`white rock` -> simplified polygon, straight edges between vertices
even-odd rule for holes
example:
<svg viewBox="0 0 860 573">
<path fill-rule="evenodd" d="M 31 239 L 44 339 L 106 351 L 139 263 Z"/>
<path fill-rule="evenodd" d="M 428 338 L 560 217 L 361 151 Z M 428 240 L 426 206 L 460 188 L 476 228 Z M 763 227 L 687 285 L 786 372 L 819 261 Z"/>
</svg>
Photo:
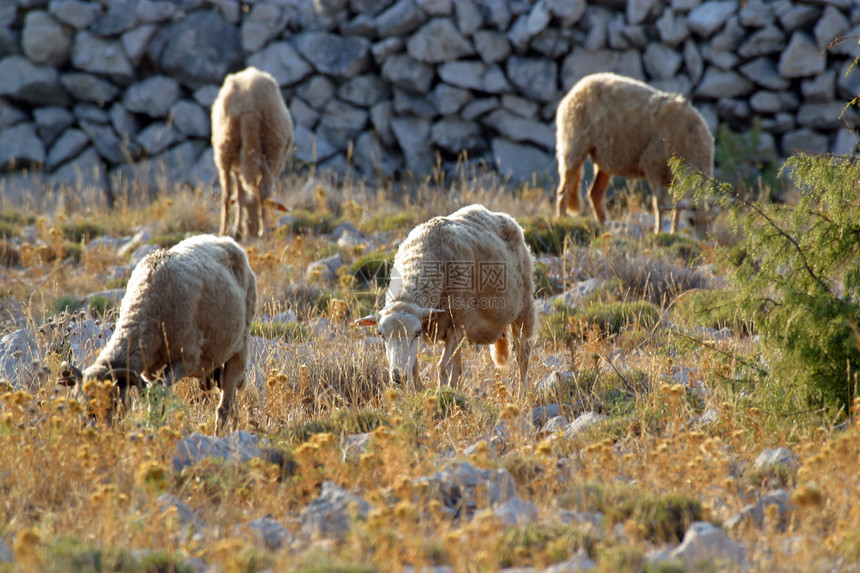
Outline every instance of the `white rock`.
<svg viewBox="0 0 860 573">
<path fill-rule="evenodd" d="M 683 562 L 686 570 L 693 570 L 700 565 L 705 564 L 717 567 L 722 566 L 737 567 L 744 561 L 746 552 L 743 544 L 732 541 L 728 536 L 725 531 L 707 522 L 693 522 L 685 534 L 684 539 L 680 546 L 671 553 L 671 558 Z"/>
</svg>

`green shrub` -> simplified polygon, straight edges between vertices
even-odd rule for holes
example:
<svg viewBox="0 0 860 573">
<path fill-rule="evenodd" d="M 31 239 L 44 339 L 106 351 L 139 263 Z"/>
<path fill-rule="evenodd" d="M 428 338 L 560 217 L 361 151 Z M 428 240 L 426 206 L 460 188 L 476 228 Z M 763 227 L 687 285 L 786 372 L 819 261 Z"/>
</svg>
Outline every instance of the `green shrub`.
<svg viewBox="0 0 860 573">
<path fill-rule="evenodd" d="M 405 210 L 393 214 L 387 215 L 376 216 L 371 219 L 370 228 L 376 231 L 390 231 L 404 229 L 410 229 L 417 225 L 419 221 L 419 215 L 416 213 Z"/>
<path fill-rule="evenodd" d="M 21 255 L 17 248 L 11 243 L 2 238 L 2 230 L 0 230 L 0 266 L 6 266 L 8 267 L 19 266 L 21 261 Z"/>
<path fill-rule="evenodd" d="M 700 259 L 702 255 L 702 249 L 700 243 L 691 237 L 679 234 L 671 234 L 662 232 L 653 236 L 653 241 L 655 245 L 661 252 L 665 253 L 671 257 L 679 259 L 683 261 L 688 265 L 692 265 Z"/>
<path fill-rule="evenodd" d="M 555 255 L 561 254 L 567 246 L 586 246 L 599 234 L 599 229 L 596 223 L 590 219 L 578 218 L 565 218 L 561 219 L 545 217 L 525 217 L 518 220 L 523 229 L 525 240 L 534 253 L 543 253 Z"/>
<path fill-rule="evenodd" d="M 288 342 L 300 342 L 307 341 L 310 335 L 308 327 L 304 324 L 297 321 L 285 322 L 269 322 L 253 321 L 251 328 L 251 335 L 269 339 L 279 339 Z"/>
<path fill-rule="evenodd" d="M 85 301 L 82 299 L 73 295 L 64 295 L 55 300 L 52 306 L 55 314 L 59 314 L 63 312 L 74 312 L 85 307 Z"/>
<path fill-rule="evenodd" d="M 18 236 L 20 234 L 17 227 L 8 223 L 0 222 L 0 239 L 6 239 Z"/>
<path fill-rule="evenodd" d="M 559 523 L 543 524 L 531 523 L 512 527 L 505 531 L 500 546 L 499 564 L 503 567 L 522 566 L 532 566 L 539 563 L 555 563 L 565 560 L 581 548 L 592 554 L 596 545 L 592 534 L 588 534 L 588 528 L 580 524 L 563 524 Z"/>
<path fill-rule="evenodd" d="M 660 312 L 656 306 L 646 301 L 618 301 L 610 302 L 596 301 L 580 311 L 575 313 L 572 318 L 575 324 L 580 324 L 584 321 L 588 325 L 596 325 L 604 332 L 608 334 L 616 334 L 626 327 L 635 324 L 647 329 L 652 328 L 660 319 Z"/>
<path fill-rule="evenodd" d="M 308 422 L 287 429 L 286 434 L 289 442 L 296 444 L 306 442 L 314 435 L 322 433 L 331 433 L 337 435 L 346 435 L 370 432 L 382 425 L 389 425 L 388 420 L 382 412 L 375 408 L 339 408 L 330 416 L 316 418 Z"/>
<path fill-rule="evenodd" d="M 686 292 L 676 299 L 672 308 L 673 322 L 687 328 L 696 327 L 703 327 L 716 329 L 729 328 L 736 336 L 747 336 L 755 333 L 754 324 L 742 319 L 737 302 L 732 292 L 727 290 L 700 289 Z"/>
<path fill-rule="evenodd" d="M 720 174 L 720 179 L 733 185 L 737 191 L 749 198 L 764 200 L 770 200 L 770 190 L 778 188 L 778 164 L 776 160 L 762 161 L 759 149 L 761 142 L 762 130 L 756 121 L 748 132 L 742 133 L 732 131 L 725 123 L 719 126 L 715 143 L 715 162 Z M 754 193 L 759 197 L 753 197 Z"/>
<path fill-rule="evenodd" d="M 375 281 L 377 285 L 383 288 L 387 287 L 390 279 L 390 273 L 393 266 L 395 252 L 378 251 L 363 256 L 356 260 L 349 268 L 349 274 L 355 278 L 360 284 L 365 285 L 373 283 Z"/>
<path fill-rule="evenodd" d="M 300 209 L 295 209 L 290 214 L 290 222 L 285 226 L 278 230 L 278 234 L 283 237 L 286 234 L 327 234 L 332 232 L 339 222 L 336 216 L 329 212 L 312 212 Z"/>
<path fill-rule="evenodd" d="M 190 573 L 193 569 L 182 561 L 181 556 L 162 550 L 147 552 L 134 556 L 126 549 L 115 547 L 103 549 L 70 537 L 64 537 L 53 542 L 44 549 L 45 556 L 40 568 L 43 571 L 55 573 L 67 572 L 72 573 L 98 573 L 108 571 L 120 573 L 154 573 L 158 572 L 183 573 Z"/>
<path fill-rule="evenodd" d="M 561 293 L 561 288 L 551 276 L 546 266 L 540 263 L 535 262 L 533 272 L 533 277 L 535 288 L 535 296 L 539 298 L 543 298 Z"/>
<path fill-rule="evenodd" d="M 676 192 L 680 195 L 716 201 L 728 210 L 731 221 L 746 234 L 745 257 L 726 258 L 730 264 L 732 285 L 741 319 L 753 324 L 760 334 L 768 367 L 766 388 L 772 398 L 772 405 L 783 411 L 805 410 L 808 405 L 835 407 L 847 413 L 856 391 L 856 374 L 860 368 L 860 240 L 860 202 L 858 192 L 860 177 L 860 162 L 857 158 L 799 154 L 787 160 L 780 174 L 789 177 L 801 192 L 796 205 L 765 204 L 745 198 L 732 186 L 705 179 L 675 159 Z"/>
<path fill-rule="evenodd" d="M 82 222 L 69 222 L 61 224 L 61 230 L 64 238 L 68 241 L 78 243 L 85 241 L 89 242 L 94 238 L 105 234 L 104 228 L 90 221 Z"/>
<path fill-rule="evenodd" d="M 106 296 L 99 295 L 97 296 L 93 296 L 87 299 L 86 303 L 89 307 L 94 315 L 104 317 L 106 313 L 114 308 L 112 301 Z"/>
<path fill-rule="evenodd" d="M 607 484 L 589 482 L 583 490 L 584 500 L 587 509 L 603 512 L 609 524 L 613 525 L 631 520 L 638 524 L 643 536 L 650 541 L 661 543 L 676 543 L 680 541 L 692 522 L 704 519 L 705 515 L 701 503 L 697 500 L 687 496 L 675 494 L 657 495 L 653 492 L 636 486 L 619 483 Z"/>
<path fill-rule="evenodd" d="M 170 233 L 160 234 L 153 237 L 147 243 L 164 249 L 169 249 L 171 248 L 183 240 L 188 236 L 185 232 L 174 232 Z"/>
</svg>

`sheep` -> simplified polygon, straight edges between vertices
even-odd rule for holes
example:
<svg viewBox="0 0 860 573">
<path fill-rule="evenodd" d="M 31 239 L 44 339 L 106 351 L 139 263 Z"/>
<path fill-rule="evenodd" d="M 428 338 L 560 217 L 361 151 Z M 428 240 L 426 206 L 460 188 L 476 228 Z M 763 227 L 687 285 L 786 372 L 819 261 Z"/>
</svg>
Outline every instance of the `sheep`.
<svg viewBox="0 0 860 573">
<path fill-rule="evenodd" d="M 509 331 L 516 351 L 521 389 L 526 387 L 531 341 L 537 319 L 533 295 L 533 256 L 525 242 L 522 229 L 514 219 L 505 213 L 491 211 L 480 205 L 471 205 L 444 217 L 436 217 L 414 228 L 398 248 L 384 307 L 377 313 L 355 320 L 357 326 L 377 326 L 385 345 L 391 383 L 396 384 L 406 383 L 421 388 L 417 357 L 419 337 L 429 343 L 444 342 L 444 352 L 438 364 L 440 389 L 445 383 L 456 389 L 461 373 L 460 348 L 464 338 L 474 344 L 492 344 L 491 355 L 496 366 L 501 367 L 507 362 L 509 354 Z"/>
<path fill-rule="evenodd" d="M 227 75 L 211 110 L 212 132 L 212 145 L 222 193 L 222 205 L 219 234 L 226 235 L 230 205 L 235 194 L 236 222 L 230 235 L 240 241 L 243 237 L 264 236 L 266 229 L 264 204 L 271 204 L 285 211 L 283 206 L 271 199 L 274 182 L 283 169 L 291 149 L 294 137 L 294 125 L 275 78 L 270 74 L 249 66 L 243 71 Z"/>
<path fill-rule="evenodd" d="M 556 215 L 562 217 L 569 211 L 578 212 L 580 208 L 579 188 L 583 173 L 582 166 L 589 155 L 597 171 L 588 193 L 589 201 L 597 221 L 602 224 L 606 221 L 605 194 L 611 175 L 634 178 L 645 178 L 651 188 L 656 234 L 661 229 L 661 212 L 672 208 L 664 205 L 663 186 L 671 184 L 672 174 L 667 162 L 673 154 L 678 154 L 694 168 L 711 177 L 713 172 L 714 140 L 705 120 L 684 96 L 658 90 L 640 81 L 611 73 L 597 73 L 586 76 L 576 83 L 559 104 L 556 116 L 557 142 L 556 149 L 560 180 L 557 193 Z M 671 233 L 677 232 L 679 212 L 676 208 L 672 216 Z"/>
<path fill-rule="evenodd" d="M 257 304 L 256 277 L 250 267 L 246 253 L 232 238 L 209 235 L 198 235 L 184 240 L 168 250 L 160 249 L 146 256 L 135 268 L 130 278 L 113 334 L 92 365 L 82 372 L 65 362 L 60 369 L 59 383 L 68 387 L 80 383 L 82 389 L 88 382 L 114 381 L 115 406 L 125 405 L 129 387 L 142 387 L 161 375 L 169 385 L 186 376 L 199 378 L 203 389 L 209 389 L 216 385 L 221 388 L 221 398 L 216 411 L 215 434 L 223 429 L 227 417 L 233 414 L 236 391 L 243 386 L 249 353 L 250 331 Z"/>
</svg>

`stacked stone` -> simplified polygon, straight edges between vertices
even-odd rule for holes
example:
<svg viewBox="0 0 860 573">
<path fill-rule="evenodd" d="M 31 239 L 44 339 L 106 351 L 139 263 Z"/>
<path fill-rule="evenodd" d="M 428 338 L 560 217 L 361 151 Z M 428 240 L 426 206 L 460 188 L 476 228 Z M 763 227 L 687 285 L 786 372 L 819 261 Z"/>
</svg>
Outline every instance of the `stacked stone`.
<svg viewBox="0 0 860 573">
<path fill-rule="evenodd" d="M 757 124 L 761 131 L 759 160 L 776 159 L 798 149 L 843 154 L 858 147 L 845 122 L 856 123 L 856 112 L 841 113 L 847 101 L 860 93 L 860 71 L 845 74 L 860 50 L 860 3 L 856 0 L 593 0 L 255 0 L 7 0 L 0 4 L 0 168 L 10 172 L 0 182 L 7 191 L 22 185 L 94 185 L 104 187 L 108 197 L 182 182 L 211 184 L 215 179 L 210 144 L 209 108 L 226 73 L 252 64 L 275 75 L 296 122 L 296 162 L 361 176 L 383 177 L 430 174 L 435 167 L 466 159 L 484 163 L 517 180 L 553 175 L 554 115 L 558 101 L 579 78 L 595 71 L 615 71 L 691 97 L 715 131 L 722 122 L 742 132 Z M 850 38 L 831 46 L 837 37 Z"/>
</svg>

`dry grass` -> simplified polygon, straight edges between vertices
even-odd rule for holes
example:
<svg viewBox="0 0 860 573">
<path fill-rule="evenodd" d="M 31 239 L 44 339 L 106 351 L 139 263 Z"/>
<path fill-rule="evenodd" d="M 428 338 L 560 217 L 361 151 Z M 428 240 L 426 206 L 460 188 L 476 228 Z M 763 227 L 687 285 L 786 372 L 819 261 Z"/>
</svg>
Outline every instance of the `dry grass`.
<svg viewBox="0 0 860 573">
<path fill-rule="evenodd" d="M 447 565 L 458 571 L 495 570 L 507 566 L 547 566 L 585 547 L 602 571 L 643 571 L 642 554 L 676 540 L 692 515 L 720 523 L 769 490 L 767 484 L 752 478 L 751 463 L 764 447 L 787 446 L 800 456 L 801 466 L 785 485 L 798 508 L 785 520 L 767 511 L 762 525 L 729 532 L 747 548 L 748 571 L 850 569 L 860 556 L 860 509 L 857 485 L 860 427 L 839 428 L 813 410 L 787 416 L 768 407 L 776 398 L 759 394 L 748 367 L 758 359 L 754 341 L 737 338 L 697 345 L 672 333 L 665 323 L 631 324 L 612 334 L 587 326 L 573 339 L 543 336 L 536 339 L 528 392 L 517 389 L 515 368 L 494 372 L 486 349 L 465 348 L 462 396 L 440 395 L 435 388 L 435 361 L 441 349 L 420 355 L 425 391 L 394 390 L 388 386 L 382 347 L 349 323 L 381 294 L 355 291 L 348 277 L 331 284 L 307 284 L 303 272 L 310 262 L 339 251 L 348 265 L 363 252 L 339 249 L 323 236 L 277 232 L 246 244 L 259 286 L 261 311 L 271 315 L 293 308 L 311 333 L 308 340 L 275 341 L 239 398 L 239 428 L 266 437 L 288 465 L 258 459 L 235 467 L 210 460 L 177 474 L 170 469 L 174 443 L 194 431 L 211 432 L 216 398 L 203 396 L 195 381 L 183 380 L 171 390 L 141 397 L 122 421 L 112 427 L 86 424 L 81 407 L 52 382 L 59 360 L 49 359 L 50 376 L 32 393 L 3 389 L 0 418 L 0 537 L 17 555 L 13 564 L 0 564 L 3 571 L 54 571 L 147 570 L 123 548 L 153 551 L 165 570 L 195 556 L 226 571 L 285 570 L 399 570 L 406 566 Z M 55 314 L 56 300 L 120 286 L 111 269 L 128 263 L 111 249 L 82 249 L 79 259 L 62 250 L 61 225 L 97 219 L 110 237 L 129 236 L 144 224 L 155 239 L 217 229 L 217 202 L 213 194 L 178 192 L 141 209 L 68 210 L 44 216 L 23 207 L 19 215 L 32 217 L 39 242 L 20 245 L 20 266 L 0 266 L 2 336 L 24 325 L 36 330 Z M 471 183 L 462 177 L 442 188 L 430 182 L 394 200 L 394 189 L 295 178 L 285 182 L 279 196 L 290 206 L 348 221 L 367 234 L 381 228 L 402 238 L 414 224 L 473 202 L 526 217 L 550 213 L 549 195 L 537 189 L 509 190 L 494 182 Z M 649 239 L 608 242 L 563 252 L 565 285 L 595 275 L 615 282 L 617 300 L 654 302 L 671 319 L 671 300 L 689 289 L 713 286 L 711 277 L 664 253 Z M 519 495 L 539 508 L 535 523 L 508 528 L 482 506 L 472 519 L 452 519 L 417 481 L 454 457 L 484 468 L 506 467 L 517 480 Z M 267 515 L 299 535 L 299 511 L 315 498 L 324 479 L 356 491 L 376 508 L 340 542 L 304 543 L 270 552 L 242 526 Z M 600 410 L 608 418 L 587 432 L 570 439 L 539 434 L 531 421 L 533 407 L 558 400 L 571 420 L 584 409 Z M 192 508 L 205 526 L 196 536 L 173 510 L 167 510 L 155 500 L 170 492 Z M 535 386 L 556 368 L 577 374 L 568 392 L 547 398 Z M 372 432 L 372 447 L 355 459 L 345 460 L 340 447 L 344 435 Z M 560 510 L 604 513 L 603 525 L 559 523 Z M 501 423 L 506 430 L 503 453 L 481 446 L 468 458 L 464 449 L 492 435 Z M 713 418 L 706 426 L 693 423 L 706 410 Z M 17 233 L 28 225 L 14 221 L 6 224 Z M 317 333 L 322 317 L 330 326 Z"/>
</svg>

